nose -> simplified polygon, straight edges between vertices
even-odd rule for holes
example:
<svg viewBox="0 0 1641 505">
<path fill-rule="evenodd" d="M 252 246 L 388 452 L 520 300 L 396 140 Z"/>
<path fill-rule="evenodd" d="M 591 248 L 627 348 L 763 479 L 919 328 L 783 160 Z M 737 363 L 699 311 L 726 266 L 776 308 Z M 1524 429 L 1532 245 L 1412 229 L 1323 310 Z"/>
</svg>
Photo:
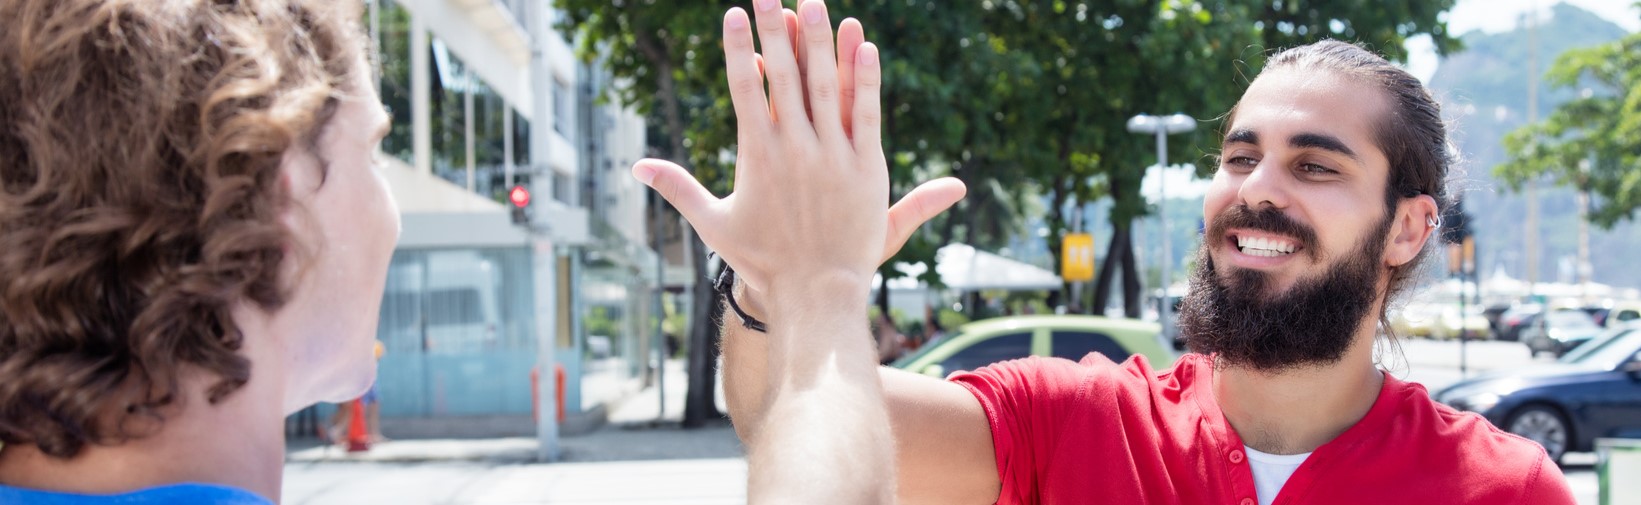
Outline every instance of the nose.
<svg viewBox="0 0 1641 505">
<path fill-rule="evenodd" d="M 1290 178 L 1287 171 L 1283 170 L 1270 160 L 1263 160 L 1242 180 L 1237 192 L 1238 198 L 1250 209 L 1259 209 L 1265 207 L 1284 209 L 1289 205 Z"/>
</svg>

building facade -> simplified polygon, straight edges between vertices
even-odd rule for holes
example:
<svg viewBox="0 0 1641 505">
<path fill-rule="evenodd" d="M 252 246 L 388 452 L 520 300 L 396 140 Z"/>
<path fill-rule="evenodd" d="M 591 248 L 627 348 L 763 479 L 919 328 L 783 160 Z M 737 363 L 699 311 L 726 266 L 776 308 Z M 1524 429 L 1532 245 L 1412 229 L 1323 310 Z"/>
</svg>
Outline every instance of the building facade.
<svg viewBox="0 0 1641 505">
<path fill-rule="evenodd" d="M 625 172 L 645 152 L 644 118 L 629 110 L 598 100 L 615 82 L 595 64 L 581 64 L 570 41 L 556 30 L 558 16 L 541 0 L 370 0 L 367 14 L 381 99 L 393 117 L 393 131 L 383 143 L 384 174 L 401 207 L 404 233 L 390 268 L 378 334 L 387 351 L 380 361 L 378 385 L 385 427 L 408 436 L 467 436 L 535 433 L 536 375 L 547 354 L 564 372 L 562 400 L 568 432 L 596 425 L 607 406 L 637 391 L 651 366 L 650 354 L 657 339 L 655 254 L 645 243 L 646 190 Z M 517 184 L 532 190 L 526 223 L 514 222 L 506 193 Z"/>
</svg>

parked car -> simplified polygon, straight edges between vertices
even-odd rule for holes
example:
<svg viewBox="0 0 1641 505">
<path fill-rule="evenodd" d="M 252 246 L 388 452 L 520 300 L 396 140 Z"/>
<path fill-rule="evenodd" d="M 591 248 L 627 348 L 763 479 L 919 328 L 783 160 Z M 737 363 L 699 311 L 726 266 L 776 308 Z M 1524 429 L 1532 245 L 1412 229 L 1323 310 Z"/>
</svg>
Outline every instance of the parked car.
<svg viewBox="0 0 1641 505">
<path fill-rule="evenodd" d="M 1459 308 L 1455 306 L 1449 306 L 1440 311 L 1432 328 L 1431 337 L 1437 339 L 1458 339 L 1461 334 L 1472 340 L 1490 339 L 1491 335 L 1489 324 L 1480 307 L 1470 305 L 1462 314 Z"/>
<path fill-rule="evenodd" d="M 1487 306 L 1482 313 L 1484 317 L 1487 321 L 1492 332 L 1493 338 L 1499 339 L 1503 332 L 1503 314 L 1511 308 L 1512 305 L 1496 303 Z"/>
<path fill-rule="evenodd" d="M 1558 461 L 1567 452 L 1592 452 L 1596 438 L 1641 438 L 1641 324 L 1627 327 L 1609 330 L 1601 336 L 1563 356 L 1555 363 L 1492 373 L 1457 383 L 1437 393 L 1435 399 L 1456 409 L 1478 413 L 1500 428 L 1541 444 L 1552 459 Z"/>
<path fill-rule="evenodd" d="M 1518 304 L 1504 311 L 1499 317 L 1500 321 L 1498 339 L 1506 341 L 1519 341 L 1522 328 L 1535 323 L 1538 316 L 1543 310 L 1542 304 Z"/>
<path fill-rule="evenodd" d="M 1093 352 L 1100 352 L 1113 361 L 1120 362 L 1135 354 L 1144 355 L 1154 368 L 1170 367 L 1177 357 L 1160 336 L 1160 326 L 1155 323 L 1127 319 L 1074 315 L 1035 315 L 996 318 L 972 322 L 961 327 L 951 334 L 893 362 L 890 366 L 935 377 L 944 377 L 953 372 L 976 369 L 993 363 L 1030 356 L 1060 357 L 1076 361 Z"/>
<path fill-rule="evenodd" d="M 1558 310 L 1542 316 L 1543 321 L 1530 324 L 1521 330 L 1521 339 L 1533 353 L 1548 352 L 1560 356 L 1599 335 L 1604 331 L 1584 312 L 1577 310 Z"/>
<path fill-rule="evenodd" d="M 1588 306 L 1580 309 L 1591 316 L 1596 324 L 1603 327 L 1615 327 L 1641 320 L 1641 303 L 1633 302 L 1619 302 L 1596 306 Z"/>
<path fill-rule="evenodd" d="M 1414 337 L 1430 337 L 1437 320 L 1437 310 L 1433 305 L 1427 304 L 1410 303 L 1392 312 L 1390 316 L 1391 326 L 1396 335 L 1407 338 Z"/>
</svg>

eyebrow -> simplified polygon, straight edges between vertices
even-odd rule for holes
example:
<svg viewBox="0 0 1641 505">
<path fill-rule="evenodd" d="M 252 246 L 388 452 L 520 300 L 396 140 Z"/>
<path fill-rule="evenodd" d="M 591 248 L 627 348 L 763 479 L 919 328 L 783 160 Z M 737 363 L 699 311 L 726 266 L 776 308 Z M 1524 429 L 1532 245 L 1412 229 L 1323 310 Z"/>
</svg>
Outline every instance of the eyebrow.
<svg viewBox="0 0 1641 505">
<path fill-rule="evenodd" d="M 1230 132 L 1223 141 L 1224 144 L 1237 143 L 1245 143 L 1255 145 L 1259 145 L 1258 135 L 1254 131 L 1247 129 L 1237 129 Z"/>
<path fill-rule="evenodd" d="M 1291 138 L 1289 142 L 1293 148 L 1315 148 L 1335 152 L 1346 156 L 1356 161 L 1360 161 L 1359 157 L 1341 141 L 1336 137 L 1324 134 L 1308 133 L 1301 133 Z"/>
<path fill-rule="evenodd" d="M 1331 151 L 1348 157 L 1356 161 L 1360 161 L 1359 156 L 1336 137 L 1331 135 L 1315 133 L 1300 133 L 1289 139 L 1289 145 L 1294 148 L 1304 149 L 1313 148 Z M 1257 133 L 1248 129 L 1236 129 L 1227 134 L 1223 142 L 1224 144 L 1243 143 L 1259 146 L 1259 137 Z"/>
</svg>

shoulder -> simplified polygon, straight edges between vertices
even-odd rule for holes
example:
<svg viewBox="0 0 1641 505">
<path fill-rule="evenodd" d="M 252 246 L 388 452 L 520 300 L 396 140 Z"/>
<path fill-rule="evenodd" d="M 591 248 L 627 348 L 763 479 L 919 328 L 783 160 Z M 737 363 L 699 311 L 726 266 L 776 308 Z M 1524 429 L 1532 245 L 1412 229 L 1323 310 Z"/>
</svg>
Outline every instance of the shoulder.
<svg viewBox="0 0 1641 505">
<path fill-rule="evenodd" d="M 271 501 L 242 489 L 208 484 L 176 484 L 145 489 L 127 493 L 107 495 L 90 495 L 33 490 L 0 485 L 0 504 L 25 503 L 33 505 L 155 505 L 181 503 L 216 505 L 272 505 Z"/>
<path fill-rule="evenodd" d="M 1207 364 L 1207 358 L 1187 353 L 1171 369 L 1155 370 L 1143 355 L 1134 355 L 1119 365 L 1099 354 L 1090 354 L 1078 362 L 1057 358 L 1031 357 L 997 363 L 972 371 L 954 373 L 947 379 L 971 390 L 990 411 L 993 403 L 1013 403 L 1048 409 L 1100 410 L 1149 404 L 1149 399 L 1173 399 L 1168 403 L 1176 403 Z"/>
<path fill-rule="evenodd" d="M 1392 436 L 1406 441 L 1405 445 L 1420 447 L 1412 458 L 1428 467 L 1425 474 L 1449 481 L 1466 494 L 1488 496 L 1487 503 L 1572 503 L 1570 492 L 1560 469 L 1537 443 L 1499 429 L 1480 415 L 1456 410 L 1433 400 L 1421 385 L 1397 381 L 1398 411 L 1392 424 Z"/>
</svg>

